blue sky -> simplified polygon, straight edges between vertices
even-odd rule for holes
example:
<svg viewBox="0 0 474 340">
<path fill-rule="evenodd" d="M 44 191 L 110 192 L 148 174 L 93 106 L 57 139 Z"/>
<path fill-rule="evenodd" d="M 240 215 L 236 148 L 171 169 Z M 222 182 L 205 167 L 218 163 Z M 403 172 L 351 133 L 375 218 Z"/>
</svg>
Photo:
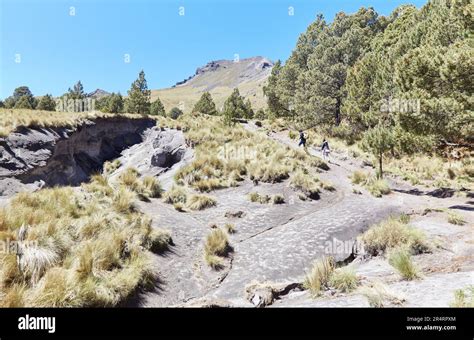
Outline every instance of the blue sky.
<svg viewBox="0 0 474 340">
<path fill-rule="evenodd" d="M 82 81 L 87 92 L 100 88 L 125 94 L 140 70 L 145 69 L 149 89 L 168 87 L 194 73 L 196 68 L 212 60 L 233 59 L 236 53 L 242 58 L 260 55 L 275 60 L 284 60 L 290 55 L 298 37 L 315 18 L 317 13 L 323 13 L 327 21 L 331 21 L 335 14 L 340 11 L 351 13 L 363 6 L 375 8 L 379 14 L 387 15 L 396 7 L 409 1 L 396 0 L 230 0 L 45 0 L 0 0 L 0 99 L 9 96 L 17 86 L 28 85 L 35 96 L 51 93 L 56 96 L 62 94 L 78 80 Z M 421 7 L 426 0 L 413 0 L 409 3 Z M 294 7 L 294 16 L 289 15 L 289 6 Z M 184 7 L 184 15 L 180 15 L 180 7 Z M 130 62 L 125 62 L 127 53 L 130 57 Z"/>
</svg>

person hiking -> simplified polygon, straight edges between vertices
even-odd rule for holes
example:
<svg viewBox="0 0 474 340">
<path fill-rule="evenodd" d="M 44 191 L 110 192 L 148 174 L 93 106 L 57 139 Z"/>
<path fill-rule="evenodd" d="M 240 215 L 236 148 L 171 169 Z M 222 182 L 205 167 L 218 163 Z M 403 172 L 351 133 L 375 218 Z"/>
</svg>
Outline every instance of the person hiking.
<svg viewBox="0 0 474 340">
<path fill-rule="evenodd" d="M 303 131 L 301 129 L 299 132 L 300 140 L 298 146 L 304 145 L 303 146 L 303 148 L 306 148 L 306 138 Z"/>
<path fill-rule="evenodd" d="M 327 140 L 324 137 L 323 142 L 321 148 L 323 159 L 326 160 L 328 158 L 330 151 L 329 145 Z"/>
</svg>

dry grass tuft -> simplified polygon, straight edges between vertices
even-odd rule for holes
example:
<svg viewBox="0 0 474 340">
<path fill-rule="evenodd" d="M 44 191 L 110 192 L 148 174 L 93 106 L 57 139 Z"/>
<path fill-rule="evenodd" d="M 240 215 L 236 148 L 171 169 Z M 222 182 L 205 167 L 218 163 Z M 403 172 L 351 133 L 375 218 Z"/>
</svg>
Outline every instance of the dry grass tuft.
<svg viewBox="0 0 474 340">
<path fill-rule="evenodd" d="M 418 271 L 412 261 L 409 247 L 404 246 L 400 246 L 396 248 L 389 251 L 389 262 L 399 273 L 405 280 L 412 280 L 419 277 Z"/>
<path fill-rule="evenodd" d="M 325 257 L 321 259 L 316 261 L 315 261 L 310 271 L 306 275 L 303 285 L 304 288 L 309 290 L 312 296 L 316 297 L 320 295 L 322 290 L 326 288 L 329 282 L 329 280 L 334 270 L 334 260 L 330 257 Z"/>
<path fill-rule="evenodd" d="M 200 194 L 196 194 L 190 196 L 187 203 L 187 207 L 192 210 L 202 210 L 215 206 L 217 203 L 216 199 L 212 197 L 206 195 Z"/>
<path fill-rule="evenodd" d="M 218 269 L 222 264 L 222 257 L 228 256 L 227 255 L 230 250 L 230 247 L 227 234 L 226 232 L 219 228 L 217 228 L 212 230 L 210 234 L 208 234 L 204 247 L 204 251 L 205 259 L 208 264 L 215 269 Z"/>
</svg>

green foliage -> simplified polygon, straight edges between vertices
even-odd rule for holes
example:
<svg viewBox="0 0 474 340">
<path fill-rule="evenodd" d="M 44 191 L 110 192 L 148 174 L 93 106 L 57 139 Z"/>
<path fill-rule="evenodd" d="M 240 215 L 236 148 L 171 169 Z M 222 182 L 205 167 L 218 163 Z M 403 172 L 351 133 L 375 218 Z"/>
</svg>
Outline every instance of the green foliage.
<svg viewBox="0 0 474 340">
<path fill-rule="evenodd" d="M 67 98 L 70 99 L 83 99 L 87 96 L 86 95 L 84 92 L 83 86 L 80 80 L 73 86 L 72 90 L 71 88 L 68 88 Z"/>
<path fill-rule="evenodd" d="M 184 113 L 178 108 L 177 107 L 173 107 L 168 114 L 168 118 L 169 117 L 173 119 L 176 119 Z"/>
<path fill-rule="evenodd" d="M 365 151 L 372 152 L 374 156 L 378 159 L 379 168 L 377 174 L 379 178 L 383 178 L 383 158 L 384 154 L 392 149 L 394 145 L 394 137 L 393 133 L 390 129 L 380 124 L 375 127 L 367 131 L 364 135 L 363 140 L 362 147 Z"/>
<path fill-rule="evenodd" d="M 126 102 L 126 111 L 130 113 L 149 114 L 150 112 L 150 101 L 151 91 L 148 89 L 144 71 L 142 70 L 139 74 L 138 78 L 131 84 L 131 88 L 128 92 L 128 98 Z"/>
<path fill-rule="evenodd" d="M 150 114 L 153 115 L 166 116 L 166 114 L 164 106 L 158 97 L 151 105 L 150 108 Z"/>
<path fill-rule="evenodd" d="M 3 104 L 5 108 L 26 109 L 35 109 L 38 103 L 38 102 L 31 92 L 27 86 L 20 86 L 14 90 L 13 95 L 7 98 Z"/>
<path fill-rule="evenodd" d="M 234 123 L 236 119 L 248 119 L 252 118 L 253 112 L 249 106 L 245 104 L 243 98 L 240 94 L 239 89 L 235 88 L 232 93 L 225 102 L 223 111 L 224 121 L 228 126 Z"/>
<path fill-rule="evenodd" d="M 119 113 L 123 112 L 124 106 L 124 102 L 123 98 L 120 93 L 114 94 L 116 93 L 112 93 L 111 95 L 103 97 L 97 100 L 96 105 L 96 109 L 106 113 Z"/>
<path fill-rule="evenodd" d="M 193 112 L 198 112 L 211 115 L 217 115 L 218 113 L 216 109 L 216 106 L 214 102 L 210 93 L 208 92 L 204 92 L 199 100 L 195 105 L 192 111 Z"/>
<path fill-rule="evenodd" d="M 39 110 L 51 111 L 55 111 L 56 104 L 53 98 L 50 94 L 47 94 L 41 98 L 36 108 Z"/>
</svg>

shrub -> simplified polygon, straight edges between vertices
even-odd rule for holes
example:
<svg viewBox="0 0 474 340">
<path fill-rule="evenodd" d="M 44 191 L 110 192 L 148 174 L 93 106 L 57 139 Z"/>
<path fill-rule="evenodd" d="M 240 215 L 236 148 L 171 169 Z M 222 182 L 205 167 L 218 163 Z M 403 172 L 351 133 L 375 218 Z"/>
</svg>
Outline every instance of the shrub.
<svg viewBox="0 0 474 340">
<path fill-rule="evenodd" d="M 448 222 L 455 225 L 464 225 L 466 222 L 463 217 L 459 214 L 454 212 L 449 212 L 448 215 Z"/>
<path fill-rule="evenodd" d="M 209 196 L 200 194 L 196 194 L 198 195 L 191 195 L 187 203 L 188 208 L 192 210 L 201 210 L 215 206 L 217 202 L 215 199 Z"/>
<path fill-rule="evenodd" d="M 155 177 L 150 176 L 147 176 L 143 177 L 142 182 L 145 192 L 148 197 L 157 198 L 161 196 L 162 190 L 161 186 L 159 182 Z"/>
<path fill-rule="evenodd" d="M 358 283 L 358 280 L 354 270 L 348 266 L 347 267 L 337 268 L 332 274 L 329 281 L 329 285 L 343 292 L 349 292 L 356 288 Z"/>
<path fill-rule="evenodd" d="M 280 194 L 275 194 L 277 195 L 272 196 L 272 200 L 273 204 L 283 204 L 285 202 L 284 197 L 284 196 Z"/>
<path fill-rule="evenodd" d="M 470 308 L 474 307 L 474 286 L 470 286 L 467 290 L 469 292 L 470 298 L 463 289 L 458 289 L 454 291 L 454 301 L 449 304 L 451 308 L 452 307 L 465 308 L 470 307 Z"/>
<path fill-rule="evenodd" d="M 372 178 L 367 181 L 366 186 L 367 190 L 374 196 L 377 197 L 381 197 L 390 193 L 392 191 L 391 190 L 386 180 Z"/>
<path fill-rule="evenodd" d="M 400 246 L 391 250 L 389 254 L 389 262 L 400 274 L 403 278 L 407 280 L 411 280 L 419 277 L 418 271 L 413 263 L 411 259 L 410 249 L 405 246 Z"/>
<path fill-rule="evenodd" d="M 221 229 L 217 228 L 212 230 L 210 234 L 206 237 L 206 241 L 204 247 L 204 251 L 205 259 L 208 264 L 215 269 L 219 268 L 222 264 L 222 259 L 220 258 L 227 255 L 230 249 L 227 233 L 226 233 Z"/>
<path fill-rule="evenodd" d="M 300 170 L 298 170 L 290 176 L 290 186 L 295 189 L 300 190 L 308 197 L 314 199 L 318 199 L 320 190 L 317 185 L 318 178 L 314 179 L 309 175 Z"/>
<path fill-rule="evenodd" d="M 365 183 L 369 176 L 368 173 L 361 171 L 357 170 L 353 172 L 351 178 L 351 182 L 354 184 L 365 184 Z"/>
<path fill-rule="evenodd" d="M 322 289 L 326 287 L 332 274 L 334 270 L 334 262 L 332 258 L 328 257 L 321 258 L 323 259 L 315 261 L 310 271 L 306 275 L 303 285 L 304 288 L 310 291 L 311 295 L 314 297 L 319 296 Z"/>
<path fill-rule="evenodd" d="M 172 119 L 176 119 L 182 115 L 183 113 L 179 108 L 175 107 L 174 107 L 169 111 L 168 116 Z"/>
<path fill-rule="evenodd" d="M 173 185 L 171 189 L 167 191 L 163 194 L 163 201 L 166 203 L 170 204 L 181 203 L 185 204 L 187 200 L 187 194 L 188 196 L 186 189 L 182 187 Z"/>
<path fill-rule="evenodd" d="M 364 248 L 370 255 L 376 255 L 401 245 L 406 245 L 416 254 L 429 251 L 431 247 L 429 245 L 423 232 L 417 229 L 410 227 L 399 219 L 391 217 L 384 221 L 383 221 L 367 230 L 360 238 L 364 244 Z"/>
</svg>

